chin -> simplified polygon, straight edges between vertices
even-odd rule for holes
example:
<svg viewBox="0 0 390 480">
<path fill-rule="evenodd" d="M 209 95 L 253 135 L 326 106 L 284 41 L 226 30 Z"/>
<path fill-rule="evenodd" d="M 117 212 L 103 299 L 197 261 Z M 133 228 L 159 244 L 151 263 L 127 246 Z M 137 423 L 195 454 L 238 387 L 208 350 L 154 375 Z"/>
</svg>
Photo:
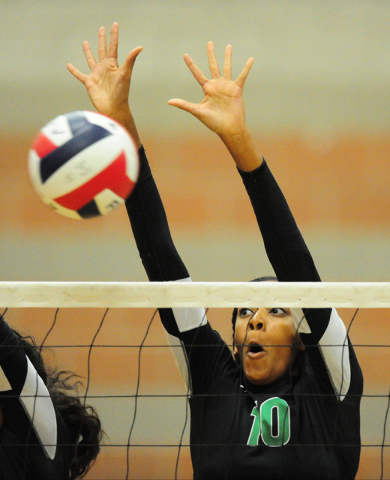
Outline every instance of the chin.
<svg viewBox="0 0 390 480">
<path fill-rule="evenodd" d="M 269 384 L 267 383 L 271 383 L 271 380 L 268 379 L 266 375 L 262 375 L 258 373 L 256 373 L 253 375 L 249 374 L 246 372 L 244 372 L 246 379 L 251 384 L 259 386 Z"/>
</svg>

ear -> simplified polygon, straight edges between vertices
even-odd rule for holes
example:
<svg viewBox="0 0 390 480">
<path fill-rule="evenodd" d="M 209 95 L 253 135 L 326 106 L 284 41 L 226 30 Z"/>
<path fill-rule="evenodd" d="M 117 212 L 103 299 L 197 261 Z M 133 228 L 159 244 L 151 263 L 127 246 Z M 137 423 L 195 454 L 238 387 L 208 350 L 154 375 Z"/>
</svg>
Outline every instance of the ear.
<svg viewBox="0 0 390 480">
<path fill-rule="evenodd" d="M 300 335 L 299 334 L 297 345 L 299 353 L 300 352 L 304 352 L 306 349 L 305 345 L 303 343 Z"/>
<path fill-rule="evenodd" d="M 305 355 L 305 346 L 301 343 L 297 345 L 296 344 L 295 357 L 292 367 L 291 368 L 291 372 L 293 376 L 297 376 L 300 374 L 302 367 L 304 363 Z"/>
<path fill-rule="evenodd" d="M 296 333 L 293 345 L 298 352 L 304 352 L 306 348 L 302 341 L 302 339 L 299 333 Z"/>
<path fill-rule="evenodd" d="M 239 358 L 238 355 L 238 349 L 236 345 L 234 340 L 233 339 L 232 354 L 232 355 L 235 360 Z"/>
</svg>

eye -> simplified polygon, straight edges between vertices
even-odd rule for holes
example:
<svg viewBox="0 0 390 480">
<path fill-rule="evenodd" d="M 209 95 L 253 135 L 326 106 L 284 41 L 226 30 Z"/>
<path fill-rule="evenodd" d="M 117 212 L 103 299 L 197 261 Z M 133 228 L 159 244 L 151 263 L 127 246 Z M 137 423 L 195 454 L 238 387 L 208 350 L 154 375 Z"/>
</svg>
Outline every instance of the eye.
<svg viewBox="0 0 390 480">
<path fill-rule="evenodd" d="M 254 315 L 254 311 L 248 308 L 241 308 L 239 311 L 239 317 L 242 318 L 249 316 L 253 316 Z"/>
<path fill-rule="evenodd" d="M 276 307 L 269 310 L 269 313 L 274 316 L 282 316 L 288 313 L 287 312 L 285 309 Z"/>
</svg>

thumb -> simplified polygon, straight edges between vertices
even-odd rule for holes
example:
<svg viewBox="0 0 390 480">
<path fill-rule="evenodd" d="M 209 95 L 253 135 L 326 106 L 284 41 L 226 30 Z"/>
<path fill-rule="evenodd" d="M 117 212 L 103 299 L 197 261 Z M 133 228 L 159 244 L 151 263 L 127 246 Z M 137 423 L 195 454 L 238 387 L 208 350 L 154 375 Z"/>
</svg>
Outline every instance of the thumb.
<svg viewBox="0 0 390 480">
<path fill-rule="evenodd" d="M 174 106 L 178 108 L 188 112 L 198 118 L 199 116 L 199 109 L 198 105 L 181 99 L 175 98 L 168 100 L 168 105 Z"/>
<path fill-rule="evenodd" d="M 127 56 L 123 65 L 123 68 L 129 72 L 131 72 L 133 68 L 135 62 L 139 54 L 142 52 L 143 48 L 142 46 L 139 46 L 130 51 L 130 52 Z"/>
</svg>

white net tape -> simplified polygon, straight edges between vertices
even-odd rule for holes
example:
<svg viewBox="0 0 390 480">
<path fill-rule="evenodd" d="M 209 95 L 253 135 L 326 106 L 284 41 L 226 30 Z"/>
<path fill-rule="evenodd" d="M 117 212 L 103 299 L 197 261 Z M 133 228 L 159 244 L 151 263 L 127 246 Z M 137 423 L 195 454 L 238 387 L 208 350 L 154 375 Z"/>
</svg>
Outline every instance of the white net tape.
<svg viewBox="0 0 390 480">
<path fill-rule="evenodd" d="M 41 307 L 80 308 L 84 307 L 97 308 L 105 307 L 116 308 L 135 308 L 202 307 L 228 307 L 257 306 L 271 303 L 280 307 L 355 308 L 390 308 L 390 282 L 192 282 L 188 283 L 174 282 L 6 282 L 0 282 L 0 307 Z"/>
</svg>

